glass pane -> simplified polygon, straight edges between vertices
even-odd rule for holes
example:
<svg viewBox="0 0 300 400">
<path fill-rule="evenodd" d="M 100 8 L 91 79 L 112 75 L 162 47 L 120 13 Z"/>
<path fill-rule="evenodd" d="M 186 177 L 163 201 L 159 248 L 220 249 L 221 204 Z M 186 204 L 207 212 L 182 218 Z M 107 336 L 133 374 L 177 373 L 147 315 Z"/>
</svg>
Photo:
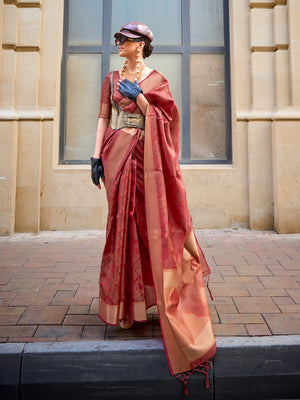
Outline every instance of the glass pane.
<svg viewBox="0 0 300 400">
<path fill-rule="evenodd" d="M 87 160 L 93 154 L 97 128 L 100 99 L 101 83 L 101 55 L 97 54 L 72 54 L 68 56 L 67 63 L 66 112 L 66 133 L 65 156 L 65 160 Z"/>
<path fill-rule="evenodd" d="M 68 41 L 69 45 L 100 45 L 102 42 L 102 31 L 103 9 L 103 0 L 69 0 L 69 36 Z"/>
<path fill-rule="evenodd" d="M 153 33 L 154 37 L 153 41 L 154 45 L 181 45 L 181 0 L 151 0 L 112 0 L 112 44 L 114 32 L 118 32 L 123 25 L 132 21 L 137 21 L 142 22 L 149 26 Z"/>
<path fill-rule="evenodd" d="M 191 45 L 206 46 L 223 46 L 224 44 L 223 10 L 223 0 L 190 0 L 190 41 Z"/>
<path fill-rule="evenodd" d="M 224 58 L 224 55 L 212 54 L 196 54 L 190 56 L 190 94 L 191 112 L 190 116 L 191 120 L 191 159 L 198 159 L 202 160 L 215 159 L 226 159 L 226 129 L 225 106 Z"/>
<path fill-rule="evenodd" d="M 168 80 L 171 92 L 179 111 L 180 119 L 182 114 L 182 62 L 181 55 L 177 54 L 153 54 L 145 60 L 146 65 L 151 68 L 160 71 Z M 112 54 L 110 60 L 110 70 L 117 70 L 121 69 L 124 62 L 124 59 L 115 54 Z M 181 150 L 181 143 L 180 148 Z"/>
</svg>

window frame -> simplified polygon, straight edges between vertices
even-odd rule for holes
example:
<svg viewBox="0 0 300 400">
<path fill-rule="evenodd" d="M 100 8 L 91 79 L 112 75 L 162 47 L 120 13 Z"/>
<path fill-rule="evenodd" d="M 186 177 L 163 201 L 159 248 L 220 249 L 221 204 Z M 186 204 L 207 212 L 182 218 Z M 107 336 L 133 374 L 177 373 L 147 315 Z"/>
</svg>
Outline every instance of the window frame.
<svg viewBox="0 0 300 400">
<path fill-rule="evenodd" d="M 182 127 L 182 132 L 188 132 L 188 134 L 182 134 L 182 154 L 179 160 L 180 164 L 232 164 L 232 135 L 231 112 L 230 57 L 229 13 L 229 0 L 223 0 L 224 45 L 225 46 L 190 46 L 190 0 L 181 0 L 181 15 L 182 45 L 160 45 L 154 46 L 153 54 L 180 54 L 182 58 L 182 115 L 181 119 Z M 225 80 L 225 106 L 226 128 L 226 159 L 208 159 L 202 160 L 190 159 L 190 54 L 224 54 Z M 110 59 L 110 54 L 118 54 L 117 46 L 111 44 L 111 32 L 112 0 L 103 0 L 103 21 L 107 21 L 103 23 L 102 40 L 102 45 L 68 45 L 69 17 L 69 0 L 64 0 L 64 7 L 63 38 L 63 50 L 61 70 L 61 95 L 60 118 L 59 157 L 59 164 L 71 165 L 73 164 L 80 165 L 89 163 L 89 160 L 64 160 L 64 152 L 66 139 L 65 128 L 66 97 L 67 59 L 69 54 L 102 54 L 102 59 L 101 82 L 109 71 Z"/>
</svg>

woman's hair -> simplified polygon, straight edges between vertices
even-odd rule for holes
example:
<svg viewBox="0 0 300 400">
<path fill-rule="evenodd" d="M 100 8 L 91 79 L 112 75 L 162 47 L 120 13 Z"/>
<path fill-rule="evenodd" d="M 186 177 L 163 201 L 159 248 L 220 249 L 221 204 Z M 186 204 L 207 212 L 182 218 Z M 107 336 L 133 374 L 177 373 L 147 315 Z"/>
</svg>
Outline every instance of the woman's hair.
<svg viewBox="0 0 300 400">
<path fill-rule="evenodd" d="M 152 54 L 153 48 L 152 43 L 151 45 L 150 41 L 145 38 L 142 39 L 145 44 L 143 50 L 143 58 L 147 58 L 148 57 Z"/>
</svg>

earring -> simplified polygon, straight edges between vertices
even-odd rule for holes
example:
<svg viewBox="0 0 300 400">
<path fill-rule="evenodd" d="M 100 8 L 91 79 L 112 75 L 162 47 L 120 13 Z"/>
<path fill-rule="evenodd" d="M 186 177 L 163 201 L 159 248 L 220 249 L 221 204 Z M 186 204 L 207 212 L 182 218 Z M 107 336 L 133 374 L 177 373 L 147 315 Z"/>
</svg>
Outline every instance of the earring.
<svg viewBox="0 0 300 400">
<path fill-rule="evenodd" d="M 120 73 L 121 77 L 121 79 L 122 81 L 125 77 L 125 72 L 126 74 L 128 60 L 126 59 L 125 58 L 124 64 L 121 70 L 121 75 Z"/>
<path fill-rule="evenodd" d="M 136 78 L 139 82 L 140 78 L 140 56 L 139 58 L 140 54 L 140 47 L 137 47 L 136 65 Z"/>
</svg>

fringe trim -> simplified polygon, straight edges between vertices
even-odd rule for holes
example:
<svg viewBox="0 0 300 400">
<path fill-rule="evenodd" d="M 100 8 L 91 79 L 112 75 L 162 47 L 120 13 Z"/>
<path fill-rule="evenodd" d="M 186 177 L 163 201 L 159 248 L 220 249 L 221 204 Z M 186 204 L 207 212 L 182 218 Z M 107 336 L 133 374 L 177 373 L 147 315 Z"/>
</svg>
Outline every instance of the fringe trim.
<svg viewBox="0 0 300 400">
<path fill-rule="evenodd" d="M 205 374 L 206 388 L 210 387 L 209 383 L 208 374 L 209 369 L 212 362 L 212 358 L 204 363 L 196 367 L 189 371 L 182 373 L 175 374 L 176 378 L 182 382 L 184 386 L 184 390 L 183 393 L 184 395 L 188 395 L 187 384 L 188 379 L 190 378 L 195 371 Z"/>
</svg>

